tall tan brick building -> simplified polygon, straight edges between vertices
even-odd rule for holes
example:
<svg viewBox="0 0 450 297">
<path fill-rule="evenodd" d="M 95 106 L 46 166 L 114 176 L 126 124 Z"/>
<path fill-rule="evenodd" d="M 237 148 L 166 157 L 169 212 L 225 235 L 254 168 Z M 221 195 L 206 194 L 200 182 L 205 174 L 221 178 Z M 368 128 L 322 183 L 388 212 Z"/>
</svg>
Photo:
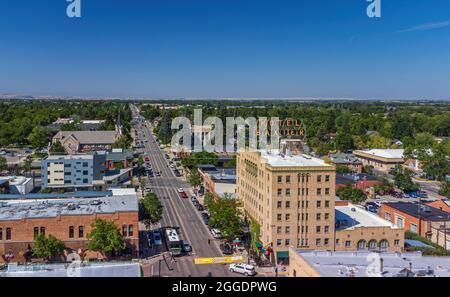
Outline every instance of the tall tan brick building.
<svg viewBox="0 0 450 297">
<path fill-rule="evenodd" d="M 261 150 L 256 152 L 245 151 L 237 154 L 237 196 L 246 212 L 250 217 L 258 222 L 260 226 L 260 240 L 264 246 L 272 246 L 276 256 L 280 259 L 288 257 L 289 246 L 311 249 L 333 249 L 334 239 L 335 207 L 335 166 L 326 164 L 323 160 L 301 154 L 294 155 L 287 150 L 285 152 Z"/>
<path fill-rule="evenodd" d="M 313 250 L 346 251 L 364 250 L 379 251 L 402 251 L 404 240 L 404 230 L 374 214 L 370 213 L 360 206 L 353 205 L 346 201 L 336 202 L 335 187 L 335 166 L 326 164 L 323 160 L 299 153 L 295 156 L 289 150 L 281 151 L 269 151 L 262 150 L 241 152 L 237 154 L 237 197 L 241 203 L 245 213 L 260 225 L 259 239 L 264 247 L 271 247 L 278 261 L 288 258 L 288 248 Z"/>
</svg>

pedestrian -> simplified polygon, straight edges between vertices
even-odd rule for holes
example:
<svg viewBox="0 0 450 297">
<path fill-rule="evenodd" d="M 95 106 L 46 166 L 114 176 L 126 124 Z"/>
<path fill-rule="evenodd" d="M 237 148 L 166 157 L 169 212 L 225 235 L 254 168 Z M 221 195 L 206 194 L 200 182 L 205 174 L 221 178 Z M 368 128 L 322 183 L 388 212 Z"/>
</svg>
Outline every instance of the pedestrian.
<svg viewBox="0 0 450 297">
<path fill-rule="evenodd" d="M 208 237 L 208 243 L 210 246 L 211 241 L 210 237 L 209 239 Z"/>
</svg>

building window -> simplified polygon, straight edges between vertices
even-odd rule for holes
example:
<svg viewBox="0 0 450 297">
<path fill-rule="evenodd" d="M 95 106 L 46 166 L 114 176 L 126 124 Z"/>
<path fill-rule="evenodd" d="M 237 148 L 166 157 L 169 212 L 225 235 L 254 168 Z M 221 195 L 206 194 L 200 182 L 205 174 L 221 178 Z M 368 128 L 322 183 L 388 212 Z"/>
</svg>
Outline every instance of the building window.
<svg viewBox="0 0 450 297">
<path fill-rule="evenodd" d="M 325 181 L 328 182 L 330 181 L 330 175 L 326 175 L 325 177 Z"/>
<path fill-rule="evenodd" d="M 287 188 L 286 191 L 286 196 L 290 196 L 290 188 Z"/>
<path fill-rule="evenodd" d="M 348 247 L 346 248 L 351 247 L 351 241 L 345 241 L 345 247 Z"/>
<path fill-rule="evenodd" d="M 289 221 L 290 219 L 290 214 L 286 214 L 285 217 L 286 221 Z"/>
<path fill-rule="evenodd" d="M 128 236 L 132 237 L 134 233 L 134 227 L 133 225 L 129 225 L 128 228 Z"/>
<path fill-rule="evenodd" d="M 319 221 L 321 220 L 321 215 L 322 214 L 318 213 L 316 215 L 316 220 Z"/>
<path fill-rule="evenodd" d="M 281 197 L 282 195 L 282 189 L 277 189 L 277 193 L 278 197 Z"/>
<path fill-rule="evenodd" d="M 336 244 L 336 246 L 338 246 L 340 242 L 339 238 L 338 240 L 337 238 L 335 242 Z"/>
<path fill-rule="evenodd" d="M 321 195 L 321 188 L 318 188 L 317 191 L 317 195 Z"/>
<path fill-rule="evenodd" d="M 282 183 L 282 176 L 277 176 L 277 181 L 278 183 Z"/>
<path fill-rule="evenodd" d="M 369 243 L 369 250 L 376 250 L 377 248 L 377 241 L 375 240 L 370 240 Z"/>
<path fill-rule="evenodd" d="M 285 246 L 289 246 L 290 244 L 290 239 L 285 239 Z"/>
<path fill-rule="evenodd" d="M 325 201 L 325 208 L 329 208 L 330 204 L 330 201 L 326 200 L 328 201 Z"/>
<path fill-rule="evenodd" d="M 327 233 L 329 232 L 329 226 L 324 226 L 324 232 Z"/>
<path fill-rule="evenodd" d="M 366 248 L 366 242 L 365 240 L 361 240 L 359 241 L 358 241 L 357 245 L 357 249 L 360 250 L 365 250 Z"/>
<path fill-rule="evenodd" d="M 83 162 L 83 167 L 88 167 L 88 162 Z"/>
<path fill-rule="evenodd" d="M 316 207 L 319 208 L 321 207 L 321 201 L 316 201 Z"/>
<path fill-rule="evenodd" d="M 380 247 L 381 251 L 385 251 L 387 250 L 389 245 L 387 240 L 384 239 L 380 241 Z"/>
<path fill-rule="evenodd" d="M 3 240 L 3 230 L 4 229 L 0 228 L 0 240 Z"/>
<path fill-rule="evenodd" d="M 324 218 L 326 220 L 330 219 L 329 218 L 329 213 L 325 213 Z"/>
<path fill-rule="evenodd" d="M 34 227 L 34 238 L 36 239 L 39 235 L 39 227 Z"/>
<path fill-rule="evenodd" d="M 417 225 L 415 224 L 411 224 L 410 231 L 416 233 L 417 233 Z"/>
<path fill-rule="evenodd" d="M 395 241 L 394 239 L 394 246 L 399 246 L 400 244 L 400 240 L 396 239 Z"/>
<path fill-rule="evenodd" d="M 282 214 L 277 214 L 277 221 L 281 221 L 282 219 Z"/>
<path fill-rule="evenodd" d="M 285 228 L 285 233 L 288 234 L 290 233 L 290 228 L 291 227 L 287 226 Z"/>
<path fill-rule="evenodd" d="M 324 240 L 324 244 L 326 247 L 329 243 L 329 240 L 330 239 L 326 238 Z"/>
<path fill-rule="evenodd" d="M 74 238 L 74 226 L 69 226 L 69 238 Z"/>
<path fill-rule="evenodd" d="M 321 182 L 322 178 L 321 174 L 320 176 L 319 174 L 317 177 L 317 182 Z"/>
<path fill-rule="evenodd" d="M 290 201 L 286 201 L 286 208 L 290 208 Z"/>
<path fill-rule="evenodd" d="M 40 227 L 40 235 L 45 236 L 46 230 L 46 228 L 44 227 Z"/>
<path fill-rule="evenodd" d="M 290 176 L 286 176 L 286 183 L 289 184 L 291 180 L 291 177 Z"/>
<path fill-rule="evenodd" d="M 320 233 L 321 231 L 321 226 L 316 226 L 316 233 Z"/>
<path fill-rule="evenodd" d="M 281 239 L 277 239 L 277 246 L 281 246 L 282 244 L 282 240 Z"/>
<path fill-rule="evenodd" d="M 282 227 L 281 226 L 277 226 L 277 234 L 281 234 L 282 230 Z"/>
<path fill-rule="evenodd" d="M 404 219 L 402 217 L 396 216 L 396 223 L 399 228 L 404 228 Z"/>
<path fill-rule="evenodd" d="M 282 208 L 282 201 L 277 201 L 277 208 L 280 209 Z"/>
<path fill-rule="evenodd" d="M 385 215 L 385 219 L 390 222 L 391 221 L 391 217 L 390 213 L 386 212 Z"/>
<path fill-rule="evenodd" d="M 78 233 L 79 238 L 83 238 L 84 236 L 84 228 L 83 226 L 79 226 L 78 231 L 79 235 Z"/>
<path fill-rule="evenodd" d="M 319 239 L 316 239 L 316 246 L 320 246 L 321 244 L 321 239 L 317 238 Z"/>
<path fill-rule="evenodd" d="M 329 188 L 325 188 L 325 195 L 329 195 L 330 193 L 330 189 Z"/>
<path fill-rule="evenodd" d="M 11 240 L 11 228 L 6 228 L 6 240 Z"/>
</svg>

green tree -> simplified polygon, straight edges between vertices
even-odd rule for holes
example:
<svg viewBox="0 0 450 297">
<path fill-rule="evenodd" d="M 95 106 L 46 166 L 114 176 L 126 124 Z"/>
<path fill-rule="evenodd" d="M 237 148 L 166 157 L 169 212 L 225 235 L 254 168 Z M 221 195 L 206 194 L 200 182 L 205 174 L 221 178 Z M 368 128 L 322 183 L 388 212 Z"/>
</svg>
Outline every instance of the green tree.
<svg viewBox="0 0 450 297">
<path fill-rule="evenodd" d="M 50 135 L 50 130 L 46 128 L 39 126 L 35 126 L 29 136 L 28 135 L 28 140 L 32 147 L 40 149 L 46 147 L 48 144 Z"/>
<path fill-rule="evenodd" d="M 125 246 L 124 240 L 122 236 L 118 227 L 114 223 L 114 222 L 101 219 L 97 219 L 91 224 L 92 230 L 87 236 L 89 241 L 88 245 L 88 249 L 92 251 L 96 251 L 102 253 L 103 256 L 108 257 L 124 250 Z"/>
<path fill-rule="evenodd" d="M 24 170 L 26 173 L 30 173 L 32 168 L 32 163 L 33 159 L 32 158 L 28 156 L 24 161 L 23 166 Z"/>
<path fill-rule="evenodd" d="M 139 203 L 139 218 L 141 222 L 142 220 L 148 229 L 154 224 L 158 223 L 161 220 L 163 212 L 163 207 L 161 203 L 156 194 L 152 193 L 148 193 Z"/>
<path fill-rule="evenodd" d="M 41 258 L 48 261 L 63 254 L 65 247 L 63 242 L 52 235 L 50 235 L 47 237 L 44 235 L 40 235 L 35 238 L 34 246 L 32 251 L 34 257 Z"/>
<path fill-rule="evenodd" d="M 138 166 L 141 167 L 144 165 L 144 160 L 143 156 L 139 156 L 138 161 Z"/>
<path fill-rule="evenodd" d="M 60 141 L 56 141 L 56 142 L 52 144 L 49 150 L 49 153 L 55 155 L 62 154 L 66 154 L 66 152 L 63 146 Z"/>
<path fill-rule="evenodd" d="M 419 186 L 415 183 L 413 182 L 412 177 L 415 175 L 409 170 L 405 170 L 400 166 L 396 166 L 396 167 L 393 172 L 394 176 L 394 182 L 395 186 L 396 186 L 403 191 L 409 192 L 410 191 L 415 191 L 419 189 Z"/>
<path fill-rule="evenodd" d="M 121 136 L 120 136 L 118 140 L 113 144 L 113 148 L 117 148 L 126 149 L 130 148 L 132 143 L 132 139 L 129 134 L 125 134 Z"/>
<path fill-rule="evenodd" d="M 1 157 L 0 155 L 0 172 L 5 171 L 8 169 L 7 161 L 5 157 Z"/>
<path fill-rule="evenodd" d="M 354 203 L 360 203 L 364 202 L 367 198 L 367 197 L 364 192 L 360 189 L 355 188 L 350 185 L 337 189 L 337 195 L 343 200 L 349 200 L 353 202 Z"/>
<path fill-rule="evenodd" d="M 193 168 L 189 173 L 188 177 L 188 181 L 191 185 L 191 186 L 195 188 L 200 186 L 201 184 L 201 178 L 199 173 L 197 169 L 198 168 Z"/>
<path fill-rule="evenodd" d="M 450 196 L 450 182 L 446 180 L 441 183 L 440 192 L 439 191 L 440 195 L 441 195 L 445 196 L 449 198 Z"/>
<path fill-rule="evenodd" d="M 238 202 L 234 199 L 230 198 L 228 195 L 224 195 L 223 197 L 215 199 L 211 197 L 209 198 L 207 204 L 210 206 L 207 206 L 211 215 L 209 221 L 209 225 L 214 228 L 218 228 L 226 239 L 233 239 L 242 235 L 242 223 L 241 215 L 238 209 Z"/>
</svg>

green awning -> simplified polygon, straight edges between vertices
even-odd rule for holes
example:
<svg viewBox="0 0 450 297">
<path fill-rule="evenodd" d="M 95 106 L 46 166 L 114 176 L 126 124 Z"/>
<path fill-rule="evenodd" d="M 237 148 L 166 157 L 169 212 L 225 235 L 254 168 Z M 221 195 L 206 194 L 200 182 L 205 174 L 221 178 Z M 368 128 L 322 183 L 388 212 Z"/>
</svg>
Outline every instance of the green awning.
<svg viewBox="0 0 450 297">
<path fill-rule="evenodd" d="M 256 242 L 256 247 L 258 248 L 262 248 L 263 247 L 262 243 L 258 242 Z"/>
<path fill-rule="evenodd" d="M 289 251 L 278 251 L 277 254 L 277 258 L 279 259 L 283 258 L 281 259 L 289 258 Z"/>
</svg>

